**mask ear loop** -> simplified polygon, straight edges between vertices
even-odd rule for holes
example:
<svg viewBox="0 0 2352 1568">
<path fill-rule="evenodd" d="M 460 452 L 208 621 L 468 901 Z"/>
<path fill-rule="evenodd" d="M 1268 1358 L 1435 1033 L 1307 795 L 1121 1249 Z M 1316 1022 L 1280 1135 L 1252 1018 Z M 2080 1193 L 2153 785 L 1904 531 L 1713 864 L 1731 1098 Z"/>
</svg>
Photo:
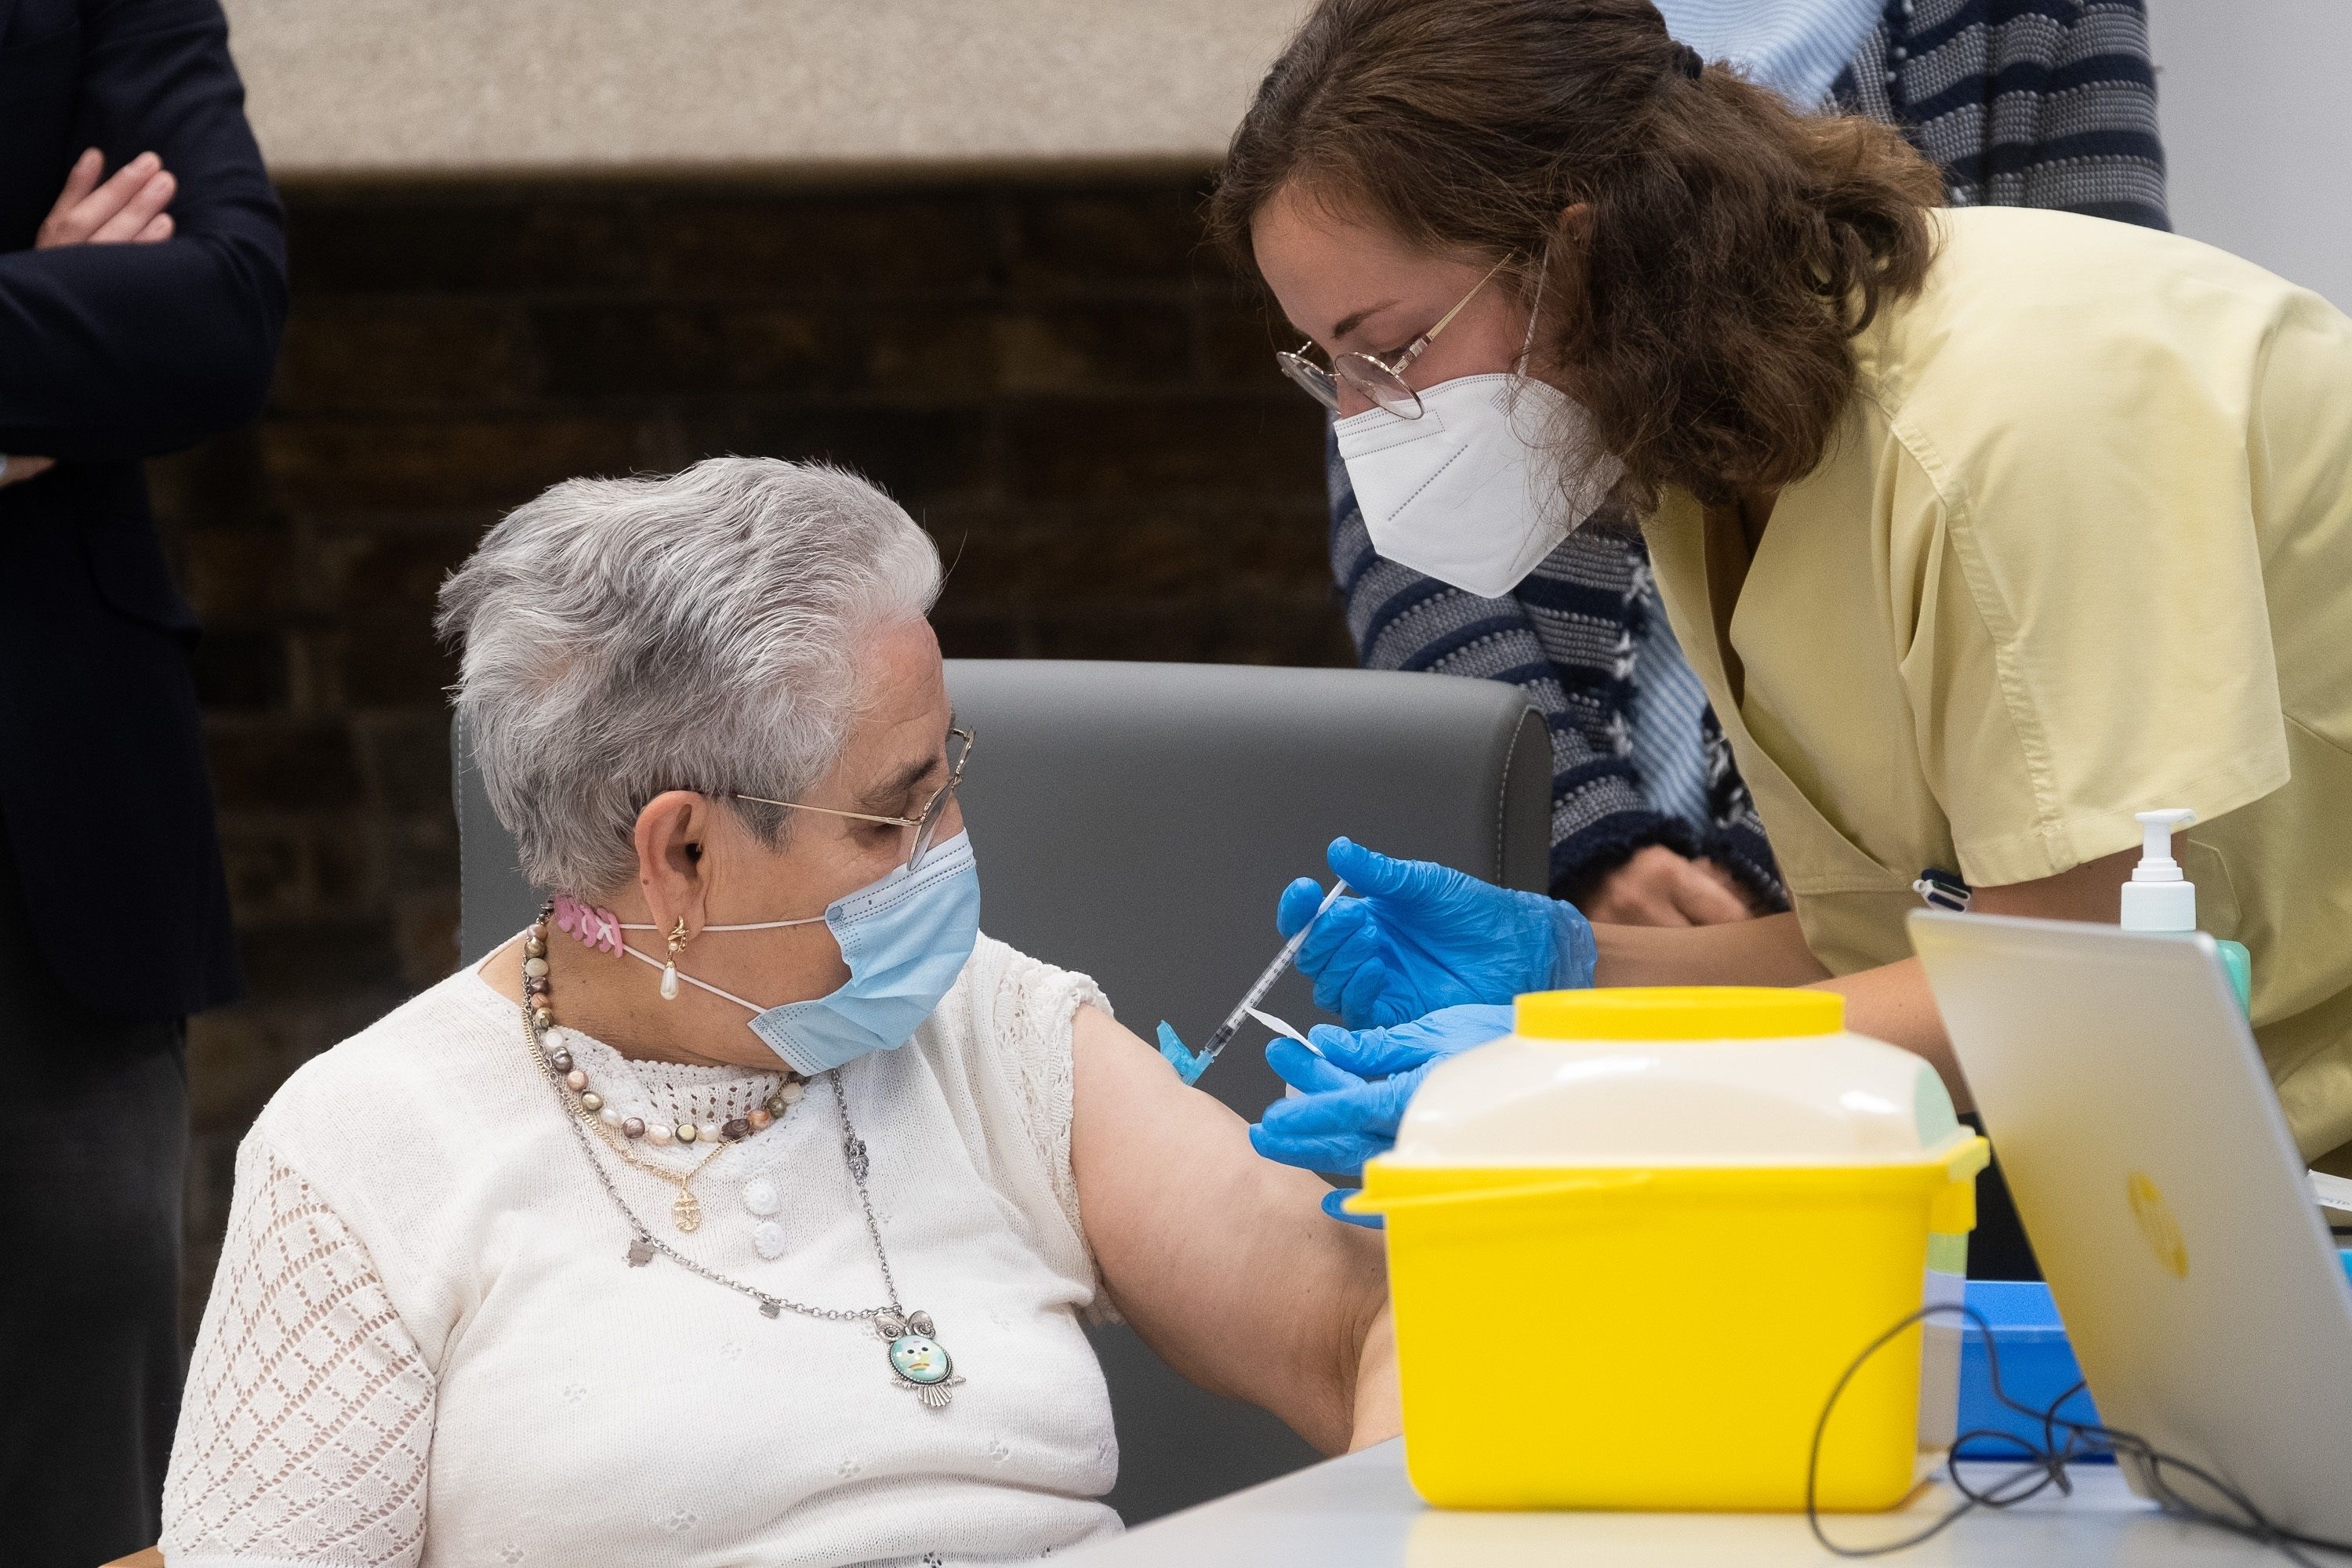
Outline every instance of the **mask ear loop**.
<svg viewBox="0 0 2352 1568">
<path fill-rule="evenodd" d="M 622 952 L 665 973 L 665 999 L 675 999 L 675 981 L 680 981 L 735 1004 L 756 1016 L 768 1009 L 694 976 L 677 972 L 673 963 L 666 963 L 624 942 L 619 947 Z"/>
<path fill-rule="evenodd" d="M 676 970 L 675 955 L 685 947 L 684 922 L 682 917 L 672 929 L 669 938 L 670 958 L 667 963 L 638 949 L 618 934 L 625 931 L 652 931 L 660 929 L 652 923 L 621 921 L 608 910 L 561 895 L 556 900 L 558 926 L 589 947 L 619 955 L 625 953 L 662 972 L 660 994 L 666 1001 L 676 999 L 677 983 L 681 981 L 743 1007 L 756 1016 L 767 1009 L 710 984 Z M 753 931 L 825 923 L 825 915 L 780 921 L 708 925 L 705 932 Z"/>
<path fill-rule="evenodd" d="M 659 992 L 664 1000 L 676 1000 L 679 980 L 746 1008 L 756 1016 L 766 1009 L 689 974 L 683 974 L 676 968 L 676 957 L 685 945 L 682 934 L 685 924 L 682 917 L 670 935 L 668 962 L 658 964 L 662 971 Z M 820 916 L 775 921 L 710 925 L 704 928 L 705 932 L 752 931 L 824 923 L 825 916 Z M 624 940 L 620 944 L 623 951 L 650 965 L 657 962 Z M 656 929 L 650 925 L 622 923 L 617 928 L 623 931 Z"/>
<path fill-rule="evenodd" d="M 1535 379 L 1528 370 L 1533 353 L 1537 328 L 1539 322 L 1541 306 L 1549 278 L 1549 259 L 1557 239 L 1548 242 L 1539 258 L 1534 303 L 1531 307 L 1529 324 L 1513 373 L 1521 382 Z"/>
<path fill-rule="evenodd" d="M 1540 316 L 1540 309 L 1549 277 L 1549 261 L 1553 244 L 1549 241 L 1539 258 L 1536 282 L 1535 300 L 1530 309 L 1530 320 L 1514 373 L 1524 379 L 1528 377 L 1528 365 L 1532 357 L 1536 331 Z"/>
<path fill-rule="evenodd" d="M 820 915 L 813 917 L 761 922 L 706 925 L 702 933 L 753 931 L 823 923 L 827 917 Z M 616 931 L 655 931 L 657 927 L 650 923 L 621 922 L 616 921 L 610 923 L 609 929 Z"/>
</svg>

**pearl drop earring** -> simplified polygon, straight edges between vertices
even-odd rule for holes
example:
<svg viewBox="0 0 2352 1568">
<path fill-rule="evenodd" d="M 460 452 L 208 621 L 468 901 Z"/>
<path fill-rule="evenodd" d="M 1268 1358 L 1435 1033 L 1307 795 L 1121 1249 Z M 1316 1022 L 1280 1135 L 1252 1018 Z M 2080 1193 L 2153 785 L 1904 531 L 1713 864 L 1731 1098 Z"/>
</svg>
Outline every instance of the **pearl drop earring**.
<svg viewBox="0 0 2352 1568">
<path fill-rule="evenodd" d="M 687 923 L 681 916 L 677 921 L 667 938 L 668 961 L 665 965 L 659 982 L 659 994 L 665 1001 L 674 1001 L 678 994 L 678 979 L 676 968 L 676 957 L 685 948 L 687 938 Z"/>
</svg>

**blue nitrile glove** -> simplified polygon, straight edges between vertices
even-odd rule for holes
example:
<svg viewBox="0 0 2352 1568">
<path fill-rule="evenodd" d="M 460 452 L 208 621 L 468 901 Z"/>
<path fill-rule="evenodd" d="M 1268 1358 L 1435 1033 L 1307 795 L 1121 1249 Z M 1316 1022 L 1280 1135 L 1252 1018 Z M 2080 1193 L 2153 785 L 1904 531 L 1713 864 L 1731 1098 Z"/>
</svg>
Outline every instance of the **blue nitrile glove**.
<svg viewBox="0 0 2352 1568">
<path fill-rule="evenodd" d="M 1590 925 L 1571 905 L 1540 895 L 1501 888 L 1433 862 L 1396 860 L 1341 837 L 1328 847 L 1328 865 L 1357 896 L 1339 900 L 1316 924 L 1297 958 L 1297 967 L 1315 983 L 1315 1001 L 1355 1029 L 1401 1025 L 1444 1008 L 1468 1004 L 1506 1004 L 1523 993 L 1591 985 L 1596 951 Z M 1277 905 L 1277 929 L 1287 938 L 1307 924 L 1325 894 L 1312 879 L 1300 879 L 1286 889 Z"/>
<path fill-rule="evenodd" d="M 1265 1158 L 1321 1173 L 1351 1173 L 1391 1145 L 1408 1101 L 1431 1069 L 1442 1059 L 1509 1033 L 1513 1010 L 1507 1005 L 1458 1005 L 1397 1026 L 1352 1032 L 1328 1025 L 1317 1025 L 1307 1035 L 1315 1049 L 1278 1037 L 1266 1047 L 1269 1065 L 1302 1096 L 1276 1101 L 1249 1131 L 1253 1146 Z M 1350 1192 L 1334 1191 L 1323 1200 L 1326 1213 L 1351 1223 L 1378 1226 L 1379 1217 L 1347 1215 L 1338 1205 Z"/>
</svg>

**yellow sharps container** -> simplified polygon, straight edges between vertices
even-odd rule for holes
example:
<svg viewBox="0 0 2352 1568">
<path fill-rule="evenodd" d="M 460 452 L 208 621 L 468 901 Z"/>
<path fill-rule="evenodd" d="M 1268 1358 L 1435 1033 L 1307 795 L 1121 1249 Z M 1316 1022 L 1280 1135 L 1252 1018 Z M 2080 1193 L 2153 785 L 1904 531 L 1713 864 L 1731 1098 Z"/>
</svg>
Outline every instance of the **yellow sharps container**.
<svg viewBox="0 0 2352 1568">
<path fill-rule="evenodd" d="M 1803 1507 L 1808 1453 L 1832 1387 L 1864 1346 L 1924 1303 L 1934 1234 L 1955 1241 L 1974 1226 L 1974 1177 L 1988 1161 L 1985 1142 L 1958 1123 L 1940 1079 L 1920 1058 L 1843 1029 L 1843 997 L 1815 991 L 1674 987 L 1550 993 L 1518 998 L 1514 1034 L 1440 1065 L 1414 1095 L 1392 1152 L 1369 1163 L 1358 1210 L 1385 1215 L 1408 1467 L 1415 1489 L 1433 1506 L 1467 1509 L 1795 1510 Z M 1823 1439 L 1817 1497 L 1826 1510 L 1876 1510 L 1900 1502 L 1921 1474 L 1922 1334 L 1916 1325 L 1873 1357 L 1845 1387 Z"/>
</svg>

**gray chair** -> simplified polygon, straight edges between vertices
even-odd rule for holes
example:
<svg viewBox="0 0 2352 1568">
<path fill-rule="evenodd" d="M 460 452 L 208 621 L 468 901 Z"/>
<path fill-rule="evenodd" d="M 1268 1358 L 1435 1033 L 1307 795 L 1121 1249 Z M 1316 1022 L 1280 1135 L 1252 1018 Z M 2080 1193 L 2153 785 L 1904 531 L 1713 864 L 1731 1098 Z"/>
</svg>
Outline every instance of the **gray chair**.
<svg viewBox="0 0 2352 1568">
<path fill-rule="evenodd" d="M 1031 953 L 1096 977 L 1128 1026 L 1148 1039 L 1163 1017 L 1197 1047 L 1279 945 L 1271 913 L 1279 889 L 1299 874 L 1329 882 L 1322 849 L 1341 832 L 1396 855 L 1436 859 L 1517 888 L 1542 889 L 1547 878 L 1550 752 L 1542 720 L 1514 687 L 1429 675 L 1178 664 L 955 660 L 947 679 L 960 717 L 978 736 L 962 796 L 982 872 L 985 929 Z M 1174 1375 L 1124 1327 L 1095 1331 L 1111 1391 L 1123 1460 L 1112 1503 L 1131 1524 L 1272 1478 L 1316 1457 L 1271 1415 L 1203 1393 Z M 528 924 L 541 899 L 519 876 L 510 840 L 492 817 L 463 740 L 454 746 L 461 838 L 463 947 L 471 960 Z M 1262 1058 L 1263 1031 L 1249 1030 L 1202 1083 L 1251 1120 L 1283 1089 Z M 1302 1026 L 1318 1017 L 1308 987 L 1294 973 L 1276 988 L 1267 1006 Z"/>
</svg>

